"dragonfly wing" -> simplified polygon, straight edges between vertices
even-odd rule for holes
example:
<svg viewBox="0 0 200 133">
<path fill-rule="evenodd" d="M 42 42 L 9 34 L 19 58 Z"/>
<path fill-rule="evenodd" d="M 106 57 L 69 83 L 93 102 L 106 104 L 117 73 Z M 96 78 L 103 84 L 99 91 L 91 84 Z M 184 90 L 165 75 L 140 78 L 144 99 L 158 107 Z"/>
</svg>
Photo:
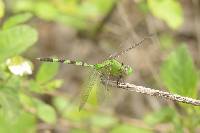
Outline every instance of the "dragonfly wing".
<svg viewBox="0 0 200 133">
<path fill-rule="evenodd" d="M 107 89 L 105 85 L 103 84 L 100 77 L 99 76 L 98 81 L 96 93 L 97 97 L 97 101 L 99 104 L 103 102 L 105 100 L 106 96 L 106 89 Z"/>
<path fill-rule="evenodd" d="M 99 79 L 98 83 L 98 87 L 96 93 L 97 91 L 97 99 L 98 103 L 102 103 L 103 102 L 108 98 L 111 96 L 111 89 L 109 85 L 109 80 L 107 76 L 102 76 L 100 77 L 99 75 L 98 81 Z"/>
<path fill-rule="evenodd" d="M 106 99 L 107 101 L 107 98 L 109 98 L 111 94 L 111 91 L 108 85 L 105 84 L 105 85 L 101 83 L 100 82 L 99 88 L 97 90 L 97 100 L 99 104 L 103 103 Z"/>
<path fill-rule="evenodd" d="M 81 97 L 79 109 L 80 111 L 84 106 L 87 101 L 89 96 L 92 89 L 93 88 L 95 87 L 96 82 L 97 78 L 97 74 L 96 71 L 93 70 L 89 76 L 89 77 L 86 81 L 84 85 L 83 90 L 82 88 L 80 95 L 81 93 Z"/>
</svg>

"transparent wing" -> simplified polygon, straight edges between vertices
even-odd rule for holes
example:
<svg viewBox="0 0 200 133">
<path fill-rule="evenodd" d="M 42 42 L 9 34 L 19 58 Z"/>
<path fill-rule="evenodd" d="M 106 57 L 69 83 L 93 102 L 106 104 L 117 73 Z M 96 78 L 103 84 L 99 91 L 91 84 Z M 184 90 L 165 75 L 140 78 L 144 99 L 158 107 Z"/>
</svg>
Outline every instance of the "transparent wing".
<svg viewBox="0 0 200 133">
<path fill-rule="evenodd" d="M 98 83 L 98 87 L 96 93 L 97 91 L 97 99 L 98 103 L 100 103 L 104 102 L 106 98 L 107 98 L 110 93 L 109 84 L 108 86 L 109 80 L 110 71 L 111 67 L 109 66 L 108 66 L 103 69 L 106 69 L 102 71 L 104 71 L 104 75 L 103 72 L 100 77 L 99 75 L 98 81 L 99 79 Z"/>
<path fill-rule="evenodd" d="M 79 110 L 80 111 L 84 106 L 87 101 L 91 91 L 95 86 L 98 79 L 98 75 L 96 71 L 93 69 L 90 71 L 89 77 L 84 84 L 84 86 L 81 91 L 80 95 L 81 95 Z"/>
<path fill-rule="evenodd" d="M 111 92 L 109 87 L 110 87 L 108 84 L 108 82 L 106 80 L 103 84 L 102 82 L 100 78 L 99 77 L 97 92 L 96 90 L 97 96 L 97 102 L 100 104 L 104 102 L 108 97 L 110 97 Z"/>
<path fill-rule="evenodd" d="M 106 96 L 106 88 L 107 90 L 106 86 L 102 83 L 100 76 L 98 77 L 97 86 L 96 94 L 97 96 L 97 101 L 99 105 L 101 103 L 105 100 Z"/>
</svg>

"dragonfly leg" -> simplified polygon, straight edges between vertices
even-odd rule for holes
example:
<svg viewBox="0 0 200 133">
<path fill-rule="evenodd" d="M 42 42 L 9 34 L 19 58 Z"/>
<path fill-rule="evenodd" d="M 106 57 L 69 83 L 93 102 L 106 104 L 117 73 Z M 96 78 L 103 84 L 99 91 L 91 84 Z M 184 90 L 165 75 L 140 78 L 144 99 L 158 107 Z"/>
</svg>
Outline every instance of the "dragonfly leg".
<svg viewBox="0 0 200 133">
<path fill-rule="evenodd" d="M 119 71 L 121 71 L 121 75 L 120 73 L 118 80 L 117 78 L 117 84 L 118 86 L 121 82 L 125 82 L 124 81 L 122 73 L 122 70 Z M 124 64 L 122 61 L 121 66 L 121 70 Z"/>
<path fill-rule="evenodd" d="M 119 83 L 124 83 L 125 82 L 123 74 L 121 74 L 117 79 L 117 85 L 121 84 Z"/>
</svg>

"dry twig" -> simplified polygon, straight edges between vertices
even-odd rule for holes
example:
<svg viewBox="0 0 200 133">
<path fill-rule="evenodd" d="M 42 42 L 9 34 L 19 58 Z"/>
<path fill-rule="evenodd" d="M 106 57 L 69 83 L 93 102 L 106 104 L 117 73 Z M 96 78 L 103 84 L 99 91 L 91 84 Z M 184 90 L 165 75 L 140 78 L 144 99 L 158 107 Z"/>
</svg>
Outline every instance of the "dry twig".
<svg viewBox="0 0 200 133">
<path fill-rule="evenodd" d="M 144 94 L 148 95 L 153 96 L 159 97 L 167 100 L 171 100 L 173 101 L 185 103 L 194 105 L 195 106 L 200 106 L 200 100 L 195 99 L 183 96 L 177 94 L 173 94 L 168 92 L 158 90 L 144 87 L 145 86 L 138 86 L 133 84 L 127 83 L 119 83 L 117 86 L 119 88 L 121 88 L 129 91 L 133 91 Z M 116 83 L 115 81 L 115 84 L 115 85 L 114 84 L 114 83 L 112 83 L 112 87 L 114 85 L 114 86 L 116 86 Z"/>
</svg>

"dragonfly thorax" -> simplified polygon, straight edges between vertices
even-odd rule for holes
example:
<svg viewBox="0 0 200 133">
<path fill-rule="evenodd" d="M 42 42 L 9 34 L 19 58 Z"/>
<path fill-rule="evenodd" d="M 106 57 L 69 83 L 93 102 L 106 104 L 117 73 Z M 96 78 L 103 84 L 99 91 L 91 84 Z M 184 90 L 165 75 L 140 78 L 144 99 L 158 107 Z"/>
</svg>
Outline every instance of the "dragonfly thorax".
<svg viewBox="0 0 200 133">
<path fill-rule="evenodd" d="M 115 59 L 110 59 L 108 60 L 107 60 L 100 64 L 95 64 L 94 66 L 96 70 L 100 72 L 100 74 L 101 74 L 111 77 L 122 77 L 132 74 L 133 71 L 131 67 L 127 65 L 125 65 L 122 63 L 121 63 Z"/>
</svg>

